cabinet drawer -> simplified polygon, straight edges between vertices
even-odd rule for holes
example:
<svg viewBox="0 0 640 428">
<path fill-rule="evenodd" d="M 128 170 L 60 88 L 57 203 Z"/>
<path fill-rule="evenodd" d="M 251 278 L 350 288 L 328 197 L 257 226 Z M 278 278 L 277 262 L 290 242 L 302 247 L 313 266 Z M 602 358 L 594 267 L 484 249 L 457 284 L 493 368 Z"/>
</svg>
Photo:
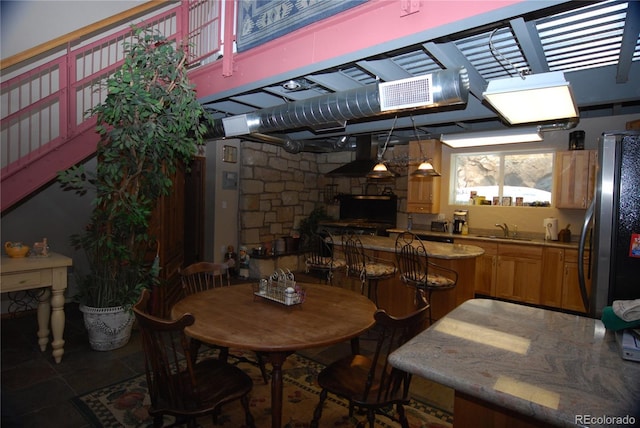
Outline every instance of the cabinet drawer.
<svg viewBox="0 0 640 428">
<path fill-rule="evenodd" d="M 542 255 L 542 246 L 521 245 L 509 244 L 504 244 L 500 243 L 502 244 L 498 244 L 498 251 L 500 256 L 505 256 L 523 258 L 528 258 L 541 259 Z"/>
<path fill-rule="evenodd" d="M 6 292 L 24 290 L 39 288 L 47 285 L 47 283 L 42 281 L 44 280 L 42 273 L 38 271 L 28 272 L 9 274 L 3 274 L 1 278 L 2 285 L 1 286 L 1 292 Z"/>
</svg>

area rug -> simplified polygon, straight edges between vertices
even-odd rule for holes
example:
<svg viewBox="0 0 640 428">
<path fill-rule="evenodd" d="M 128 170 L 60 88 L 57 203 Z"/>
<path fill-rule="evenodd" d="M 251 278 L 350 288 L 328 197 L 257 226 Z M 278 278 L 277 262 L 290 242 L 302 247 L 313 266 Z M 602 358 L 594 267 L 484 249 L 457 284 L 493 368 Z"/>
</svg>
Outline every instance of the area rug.
<svg viewBox="0 0 640 428">
<path fill-rule="evenodd" d="M 73 403 L 93 427 L 153 427 L 152 421 L 147 412 L 149 404 L 145 376 L 140 375 L 130 379 L 74 398 Z M 315 407 L 317 403 L 320 390 L 316 382 L 317 373 L 325 366 L 295 353 L 287 359 L 283 368 L 283 415 L 282 419 L 284 428 L 308 428 Z M 271 427 L 270 400 L 270 386 L 264 384 L 259 369 L 251 364 L 241 363 L 238 365 L 249 374 L 254 381 L 254 385 L 250 398 L 251 410 L 258 428 Z M 411 428 L 450 428 L 452 424 L 452 415 L 442 410 L 434 408 L 424 403 L 413 400 L 405 409 Z M 366 415 L 355 412 L 353 417 L 349 419 L 347 402 L 329 394 L 320 422 L 320 427 L 354 427 L 361 421 L 366 420 Z M 238 401 L 224 406 L 215 426 L 211 417 L 204 417 L 197 420 L 201 427 L 214 427 L 237 428 L 245 427 L 243 411 Z M 376 428 L 388 428 L 399 427 L 398 423 L 384 416 L 378 416 L 376 420 Z M 164 425 L 170 425 L 172 418 L 167 417 Z M 232 350 L 232 355 L 239 355 L 243 352 Z M 244 357 L 251 358 L 251 353 L 245 353 Z M 393 410 L 389 409 L 390 414 L 394 414 Z"/>
</svg>

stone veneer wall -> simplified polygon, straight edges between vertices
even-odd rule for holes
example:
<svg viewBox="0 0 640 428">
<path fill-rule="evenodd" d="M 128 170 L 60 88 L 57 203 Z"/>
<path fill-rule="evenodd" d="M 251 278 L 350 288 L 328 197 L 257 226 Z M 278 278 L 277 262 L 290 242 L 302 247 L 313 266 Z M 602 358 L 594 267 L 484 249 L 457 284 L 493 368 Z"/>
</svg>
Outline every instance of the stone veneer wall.
<svg viewBox="0 0 640 428">
<path fill-rule="evenodd" d="M 285 236 L 290 236 L 295 233 L 301 219 L 306 218 L 316 207 L 324 207 L 330 216 L 338 218 L 339 206 L 331 201 L 325 201 L 325 190 L 327 185 L 335 185 L 336 193 L 364 194 L 368 180 L 364 178 L 326 178 L 324 174 L 356 158 L 353 151 L 325 153 L 303 153 L 292 154 L 275 145 L 243 141 L 241 145 L 240 194 L 239 210 L 241 243 L 250 249 Z M 377 185 L 380 193 L 385 187 L 389 187 L 399 196 L 399 212 L 405 211 L 406 203 L 406 174 L 392 181 L 382 183 L 374 181 L 369 182 Z M 406 152 L 408 146 L 398 146 L 386 150 L 385 159 L 391 159 Z"/>
</svg>

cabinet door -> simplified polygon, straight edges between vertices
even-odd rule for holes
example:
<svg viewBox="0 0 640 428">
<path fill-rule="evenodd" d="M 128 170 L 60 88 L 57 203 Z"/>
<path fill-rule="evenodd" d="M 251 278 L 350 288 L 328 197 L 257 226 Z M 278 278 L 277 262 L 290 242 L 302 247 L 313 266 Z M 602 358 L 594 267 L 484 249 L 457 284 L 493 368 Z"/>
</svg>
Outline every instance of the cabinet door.
<svg viewBox="0 0 640 428">
<path fill-rule="evenodd" d="M 586 309 L 583 303 L 579 285 L 578 272 L 578 265 L 577 261 L 578 257 L 577 251 L 571 250 L 567 250 L 567 256 L 564 264 L 561 307 L 563 309 L 585 313 Z M 587 279 L 587 290 L 590 291 L 590 281 Z"/>
<path fill-rule="evenodd" d="M 440 209 L 440 195 L 441 177 L 415 177 L 410 174 L 417 169 L 423 157 L 431 159 L 432 165 L 437 171 L 441 171 L 441 144 L 439 140 L 427 140 L 425 141 L 413 141 L 409 143 L 409 158 L 416 160 L 409 164 L 407 188 L 407 212 L 422 213 L 438 213 Z"/>
<path fill-rule="evenodd" d="M 544 248 L 543 253 L 541 287 L 541 304 L 552 307 L 560 308 L 562 304 L 563 285 L 564 277 L 565 250 L 560 248 L 550 248 Z"/>
<path fill-rule="evenodd" d="M 542 269 L 542 248 L 534 246 L 529 247 L 507 244 L 498 244 L 498 262 L 496 278 L 496 297 L 536 304 L 540 304 L 541 275 Z"/>
<path fill-rule="evenodd" d="M 477 246 L 483 248 L 485 252 L 483 255 L 476 258 L 476 266 L 475 285 L 474 289 L 475 293 L 482 295 L 495 297 L 496 293 L 495 286 L 496 282 L 497 252 L 497 244 L 493 243 L 487 243 L 483 241 L 474 241 L 470 240 L 465 242 L 465 244 Z"/>
<path fill-rule="evenodd" d="M 573 150 L 575 151 L 562 151 L 556 153 L 556 169 L 555 174 L 556 180 L 555 196 L 557 208 L 579 208 L 586 209 L 593 197 L 595 182 L 595 173 L 597 153 L 595 151 Z"/>
</svg>

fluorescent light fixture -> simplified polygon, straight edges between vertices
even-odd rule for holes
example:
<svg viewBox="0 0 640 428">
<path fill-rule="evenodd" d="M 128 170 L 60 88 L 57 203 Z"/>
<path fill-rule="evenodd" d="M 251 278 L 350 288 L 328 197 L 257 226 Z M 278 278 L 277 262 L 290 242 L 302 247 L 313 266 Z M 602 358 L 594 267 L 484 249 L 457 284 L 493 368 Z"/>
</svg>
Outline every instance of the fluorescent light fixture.
<svg viewBox="0 0 640 428">
<path fill-rule="evenodd" d="M 453 148 L 460 148 L 491 145 L 516 143 L 533 142 L 543 141 L 543 138 L 539 131 L 538 127 L 526 127 L 524 128 L 517 128 L 502 130 L 471 132 L 456 134 L 443 134 L 440 139 L 444 143 Z"/>
<path fill-rule="evenodd" d="M 491 104 L 498 113 L 511 124 L 531 123 L 578 117 L 578 109 L 574 100 L 570 84 L 565 80 L 563 72 L 550 72 L 493 80 L 489 81 L 487 89 L 483 94 L 484 99 Z"/>
</svg>

